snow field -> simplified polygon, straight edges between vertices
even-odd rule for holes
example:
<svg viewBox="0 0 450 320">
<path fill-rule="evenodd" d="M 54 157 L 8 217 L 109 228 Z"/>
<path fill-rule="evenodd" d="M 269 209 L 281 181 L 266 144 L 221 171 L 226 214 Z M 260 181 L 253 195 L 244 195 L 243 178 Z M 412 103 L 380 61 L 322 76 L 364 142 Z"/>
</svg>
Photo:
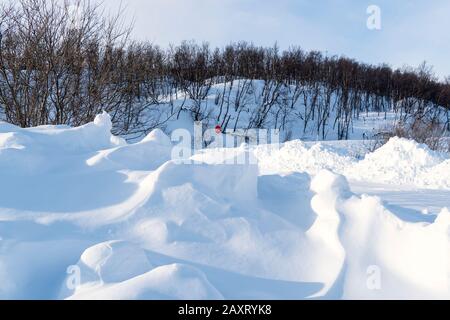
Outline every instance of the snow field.
<svg viewBox="0 0 450 320">
<path fill-rule="evenodd" d="M 355 155 L 348 146 L 330 142 L 314 144 L 294 141 L 278 146 L 262 146 L 207 150 L 193 157 L 200 164 L 178 164 L 170 159 L 172 143 L 162 131 L 155 130 L 139 143 L 129 144 L 110 134 L 111 124 L 108 115 L 102 114 L 92 123 L 78 128 L 52 127 L 22 129 L 3 123 L 0 127 L 0 298 L 83 299 L 284 299 L 323 298 L 333 299 L 449 298 L 449 246 L 450 198 L 443 200 L 438 214 L 414 213 L 415 221 L 403 218 L 411 209 L 387 202 L 378 196 L 353 193 L 353 185 L 383 184 L 385 190 L 411 188 L 425 194 L 435 189 L 445 192 L 450 188 L 448 155 L 435 153 L 414 142 L 395 138 L 373 153 Z M 258 163 L 229 165 L 225 160 L 251 152 Z"/>
</svg>

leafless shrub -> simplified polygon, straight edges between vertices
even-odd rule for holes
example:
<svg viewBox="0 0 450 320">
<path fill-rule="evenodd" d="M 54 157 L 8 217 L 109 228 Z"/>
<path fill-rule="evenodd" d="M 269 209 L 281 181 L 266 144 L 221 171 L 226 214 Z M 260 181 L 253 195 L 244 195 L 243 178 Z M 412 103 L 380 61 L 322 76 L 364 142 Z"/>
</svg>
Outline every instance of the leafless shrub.
<svg viewBox="0 0 450 320">
<path fill-rule="evenodd" d="M 376 135 L 377 139 L 372 140 L 376 142 L 376 148 L 387 142 L 391 137 L 397 137 L 415 140 L 415 141 L 426 145 L 432 150 L 439 151 L 450 152 L 450 141 L 445 135 L 447 131 L 445 125 L 438 121 L 428 120 L 424 118 L 418 118 L 406 122 L 400 121 L 380 132 Z"/>
</svg>

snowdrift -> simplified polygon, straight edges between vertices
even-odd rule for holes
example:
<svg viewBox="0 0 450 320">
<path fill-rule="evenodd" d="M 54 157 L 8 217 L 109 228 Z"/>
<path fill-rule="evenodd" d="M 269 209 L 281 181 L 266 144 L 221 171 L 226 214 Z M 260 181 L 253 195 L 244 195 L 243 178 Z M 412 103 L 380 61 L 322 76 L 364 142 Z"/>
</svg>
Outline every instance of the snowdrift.
<svg viewBox="0 0 450 320">
<path fill-rule="evenodd" d="M 365 159 L 350 168 L 352 177 L 362 180 L 370 180 L 387 183 L 406 184 L 411 184 L 419 186 L 424 186 L 435 187 L 440 183 L 437 183 L 440 174 L 445 174 L 444 168 L 439 169 L 438 165 L 442 163 L 445 159 L 444 155 L 431 151 L 426 145 L 422 145 L 410 140 L 394 137 L 386 144 L 371 154 L 366 155 Z M 428 173 L 435 171 L 432 176 Z M 444 186 L 449 188 L 450 184 Z"/>
<path fill-rule="evenodd" d="M 315 174 L 324 168 L 337 173 L 345 175 L 348 179 L 394 185 L 405 185 L 417 188 L 450 190 L 450 158 L 448 154 L 432 151 L 425 145 L 406 139 L 394 137 L 383 146 L 371 153 L 363 147 L 364 141 L 353 141 L 353 146 L 349 147 L 347 141 L 344 148 L 338 147 L 342 142 L 336 142 L 332 146 L 330 142 L 308 143 L 297 140 L 284 143 L 280 148 L 274 148 L 270 146 L 259 146 L 255 148 L 254 152 L 259 164 L 261 171 L 268 174 L 277 173 L 303 172 L 311 174 Z"/>
<path fill-rule="evenodd" d="M 393 139 L 388 144 L 361 160 L 346 147 L 331 143 L 311 144 L 295 141 L 278 146 L 243 147 L 229 150 L 207 150 L 193 157 L 198 164 L 180 164 L 170 159 L 172 142 L 161 130 L 155 130 L 139 143 L 129 144 L 110 134 L 111 124 L 108 114 L 101 114 L 93 123 L 77 128 L 59 126 L 24 129 L 1 123 L 0 131 L 0 299 L 16 299 L 324 299 L 449 298 L 449 249 L 450 197 L 446 197 L 437 215 L 414 213 L 415 221 L 404 218 L 411 209 L 391 204 L 374 195 L 356 194 L 352 191 L 354 181 L 369 184 L 380 181 L 385 187 L 411 184 L 421 192 L 429 192 L 430 188 L 450 189 L 448 155 L 432 153 L 426 147 L 407 140 Z M 227 159 L 244 155 L 255 157 L 256 163 L 229 165 Z"/>
</svg>

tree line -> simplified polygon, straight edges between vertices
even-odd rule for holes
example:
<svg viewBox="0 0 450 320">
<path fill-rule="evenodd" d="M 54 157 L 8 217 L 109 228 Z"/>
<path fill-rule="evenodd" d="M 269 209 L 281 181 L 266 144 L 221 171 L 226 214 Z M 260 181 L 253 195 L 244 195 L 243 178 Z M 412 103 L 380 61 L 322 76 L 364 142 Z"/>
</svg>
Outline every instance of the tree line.
<svg viewBox="0 0 450 320">
<path fill-rule="evenodd" d="M 92 121 L 96 114 L 104 110 L 111 114 L 115 134 L 139 136 L 180 116 L 180 112 L 188 112 L 194 121 L 211 118 L 225 129 L 230 128 L 237 129 L 242 114 L 246 113 L 246 128 L 259 128 L 270 126 L 282 129 L 290 119 L 298 117 L 305 128 L 313 125 L 318 135 L 325 137 L 327 125 L 337 129 L 339 139 L 346 139 L 351 129 L 352 122 L 366 112 L 396 112 L 405 122 L 410 117 L 441 123 L 449 129 L 450 91 L 450 79 L 441 82 L 426 63 L 414 68 L 394 69 L 387 65 L 371 65 L 342 56 L 329 56 L 317 51 L 305 51 L 297 47 L 282 51 L 276 46 L 266 48 L 243 42 L 234 43 L 221 48 L 212 48 L 207 44 L 189 42 L 163 49 L 151 43 L 137 42 L 130 39 L 131 28 L 124 23 L 120 15 L 112 16 L 105 14 L 100 6 L 81 0 L 69 4 L 56 0 L 21 0 L 2 4 L 0 11 L 0 118 L 6 121 L 24 127 L 51 124 L 64 124 L 76 126 Z M 207 99 L 214 94 L 213 113 Z M 255 83 L 262 83 L 261 90 L 255 90 Z"/>
</svg>

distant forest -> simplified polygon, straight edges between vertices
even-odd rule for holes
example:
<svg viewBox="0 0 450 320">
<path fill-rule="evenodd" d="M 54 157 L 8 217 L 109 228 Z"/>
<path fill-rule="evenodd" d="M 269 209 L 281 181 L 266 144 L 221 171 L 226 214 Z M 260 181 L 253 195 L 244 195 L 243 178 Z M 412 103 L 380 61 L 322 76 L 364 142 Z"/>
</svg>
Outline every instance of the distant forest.
<svg viewBox="0 0 450 320">
<path fill-rule="evenodd" d="M 150 43 L 137 42 L 130 39 L 130 30 L 120 15 L 112 17 L 104 14 L 100 6 L 95 6 L 86 1 L 80 1 L 77 14 L 57 0 L 21 0 L 3 4 L 0 10 L 0 119 L 24 127 L 51 124 L 81 125 L 90 121 L 104 109 L 112 116 L 115 134 L 147 132 L 179 114 L 182 109 L 191 113 L 193 120 L 201 120 L 209 116 L 204 110 L 204 102 L 215 85 L 216 108 L 223 108 L 231 91 L 227 85 L 223 85 L 223 91 L 217 91 L 217 84 L 231 84 L 239 82 L 238 90 L 234 90 L 233 109 L 238 110 L 243 97 L 250 92 L 254 81 L 262 80 L 264 84 L 257 108 L 259 114 L 248 123 L 248 128 L 262 128 L 269 113 L 280 114 L 280 126 L 287 110 L 301 106 L 303 121 L 315 120 L 319 131 L 329 119 L 336 125 L 341 140 L 346 138 L 353 119 L 359 117 L 361 113 L 395 111 L 401 117 L 425 118 L 429 121 L 444 122 L 449 128 L 450 92 L 450 77 L 445 81 L 439 80 L 426 63 L 416 68 L 394 69 L 387 65 L 371 65 L 341 56 L 331 56 L 315 51 L 308 52 L 296 47 L 281 51 L 276 45 L 266 48 L 243 42 L 234 43 L 222 48 L 212 48 L 207 44 L 187 42 L 165 49 Z M 225 110 L 220 109 L 220 123 L 227 127 Z M 182 106 L 173 104 L 180 95 L 187 99 Z"/>
</svg>

